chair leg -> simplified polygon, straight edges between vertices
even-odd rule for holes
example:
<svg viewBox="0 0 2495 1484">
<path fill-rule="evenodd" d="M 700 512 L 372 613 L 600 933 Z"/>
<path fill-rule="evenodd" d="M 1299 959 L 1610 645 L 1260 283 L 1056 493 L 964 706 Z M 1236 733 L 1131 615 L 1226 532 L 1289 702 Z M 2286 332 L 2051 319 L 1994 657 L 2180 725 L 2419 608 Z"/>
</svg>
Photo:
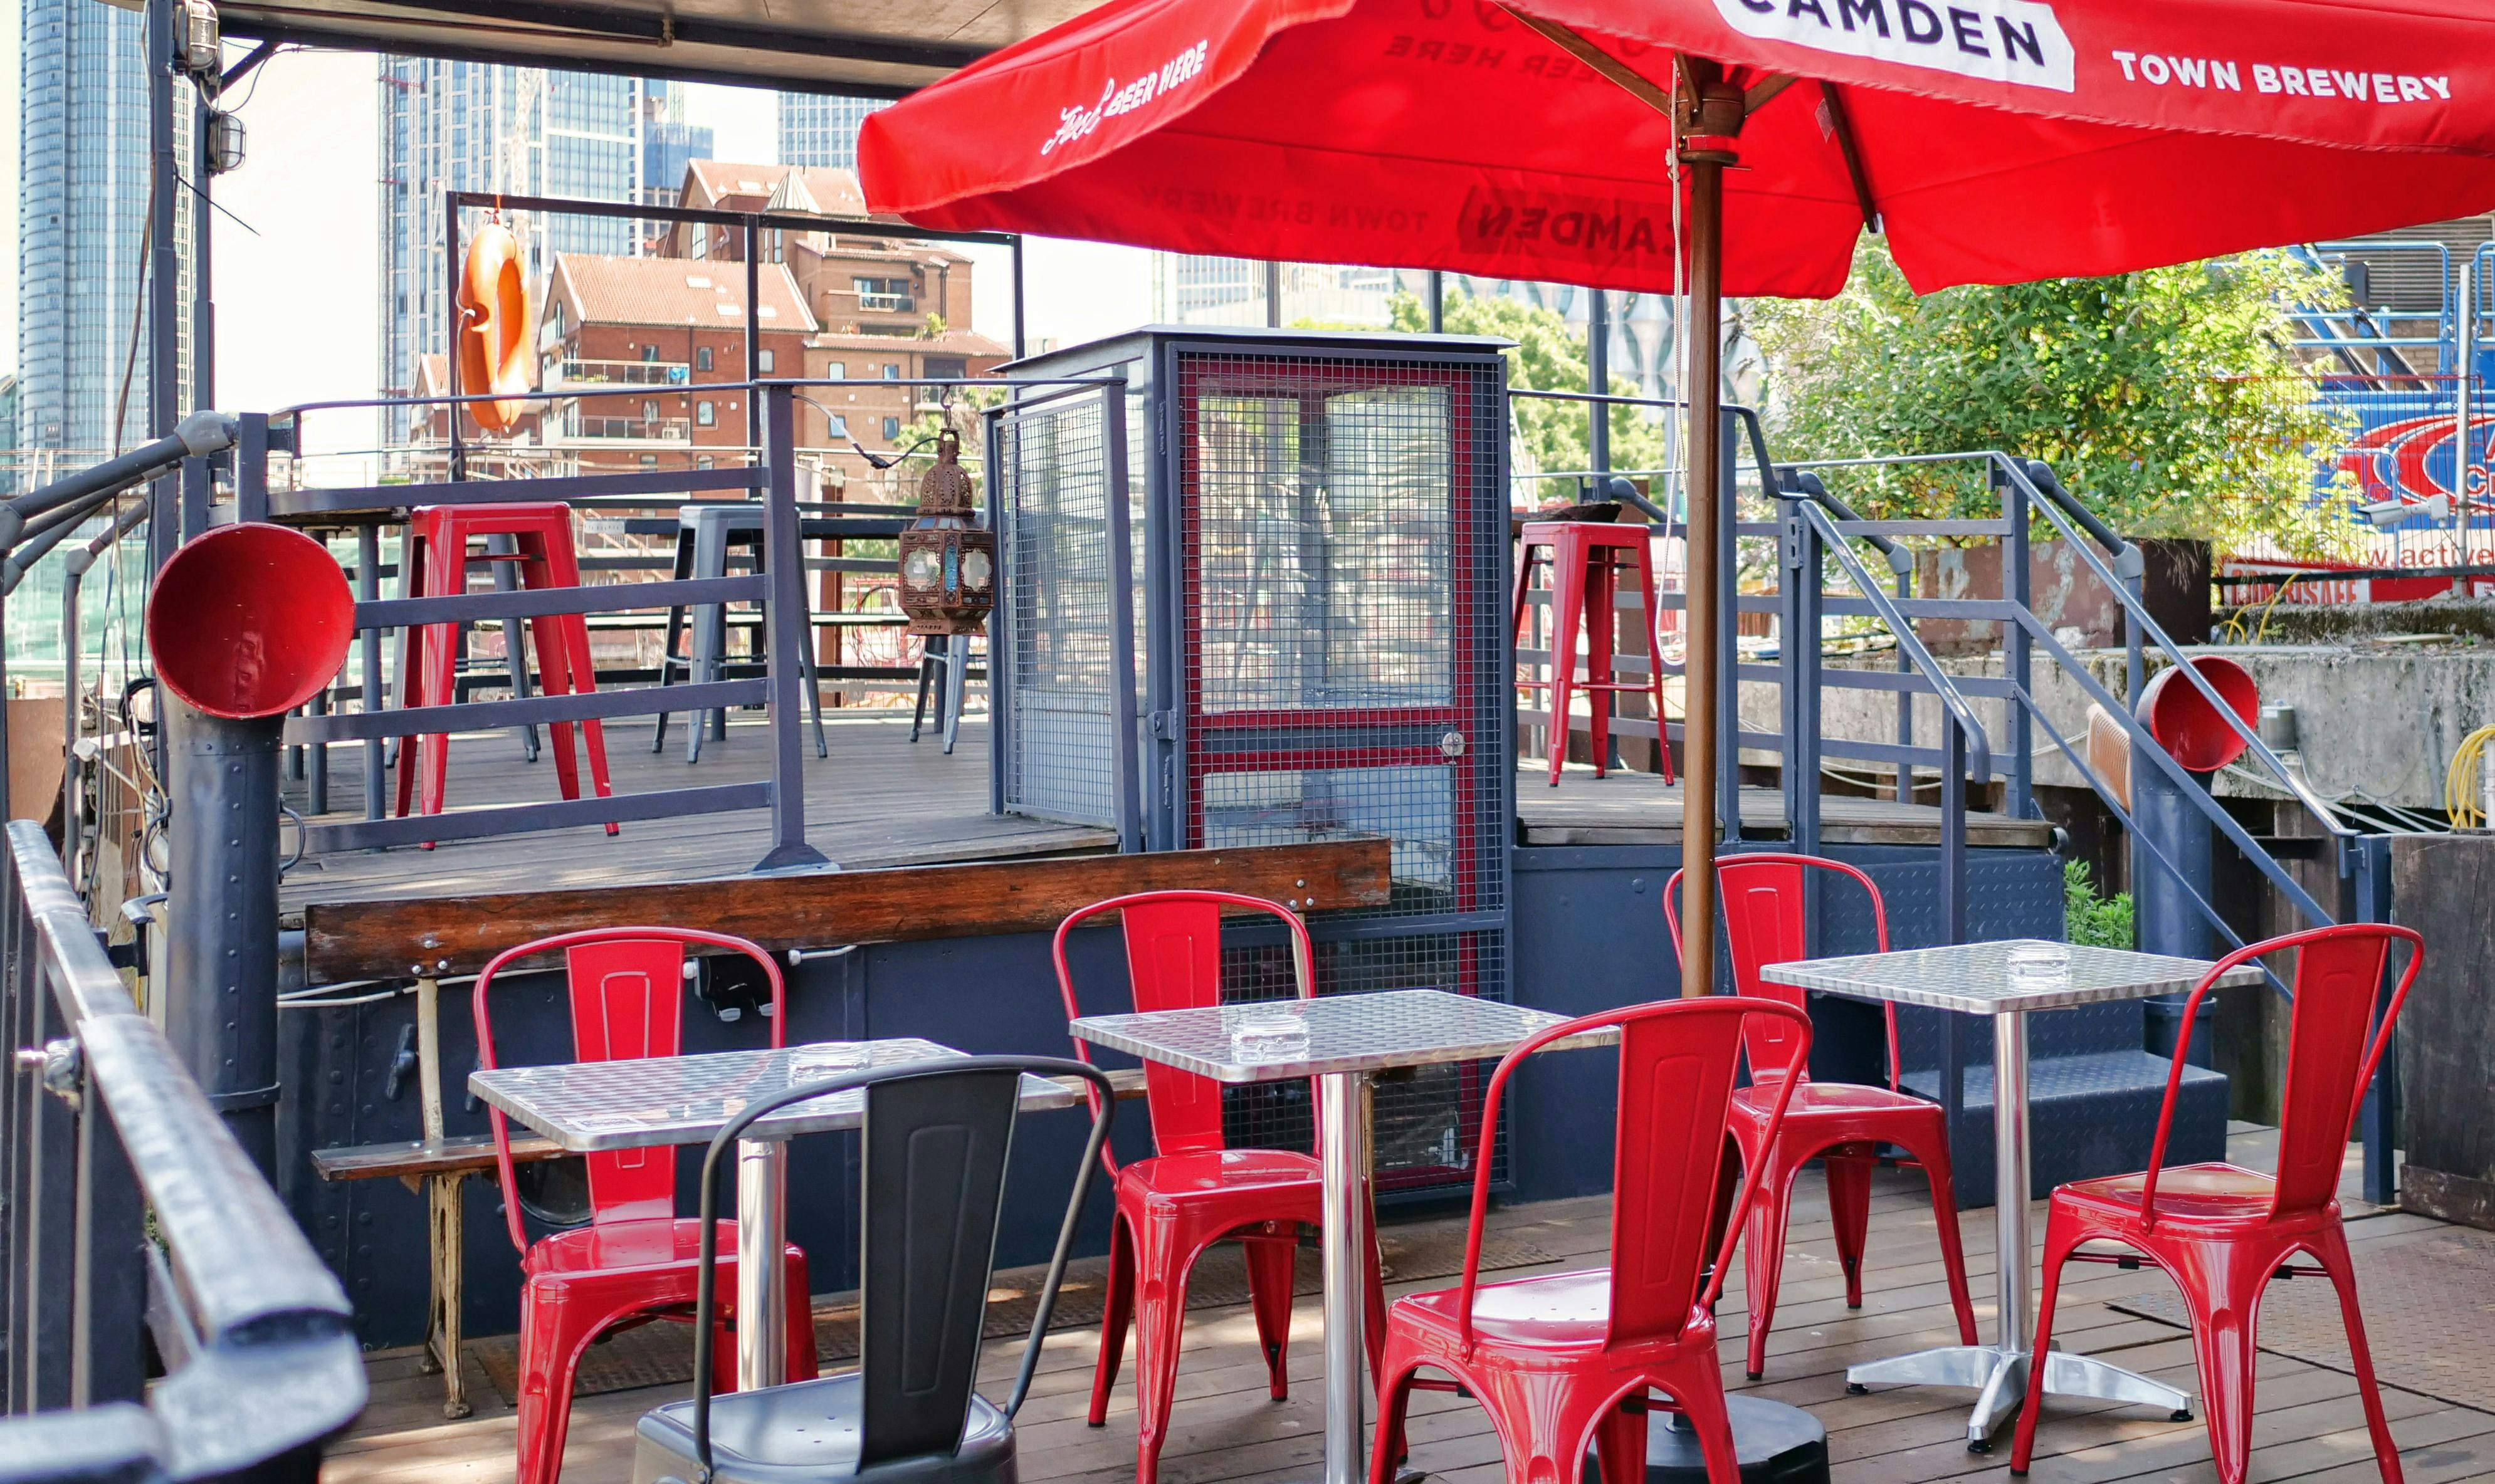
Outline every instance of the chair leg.
<svg viewBox="0 0 2495 1484">
<path fill-rule="evenodd" d="M 540 688 L 546 696 L 572 694 L 570 645 L 559 630 L 564 621 L 560 616 L 533 619 L 533 634 L 540 671 Z M 580 798 L 578 763 L 572 723 L 557 721 L 548 724 L 548 742 L 553 757 L 561 797 L 567 801 Z"/>
<path fill-rule="evenodd" d="M 2212 1262 L 2174 1265 L 2192 1321 L 2194 1345 L 2202 1387 L 2201 1403 L 2210 1439 L 2213 1463 L 2222 1484 L 2242 1484 L 2248 1470 L 2255 1396 L 2257 1306 L 2274 1260 L 2256 1263 L 2222 1259 Z"/>
<path fill-rule="evenodd" d="M 1477 1393 L 1487 1406 L 1505 1415 L 1510 1431 L 1503 1438 L 1508 1484 L 1580 1484 L 1585 1457 L 1608 1412 L 1617 1410 L 1617 1404 L 1597 1401 L 1600 1378 L 1565 1379 L 1552 1385 L 1553 1378 L 1485 1370 L 1478 1378 L 1488 1389 Z"/>
<path fill-rule="evenodd" d="M 581 1354 L 604 1326 L 605 1315 L 594 1316 L 559 1297 L 548 1298 L 524 1290 L 521 1332 L 520 1395 L 517 1405 L 517 1484 L 556 1484 L 561 1471 L 574 1378 Z"/>
<path fill-rule="evenodd" d="M 1737 1445 L 1719 1378 L 1710 1366 L 1704 1375 L 1694 1374 L 1683 1386 L 1672 1392 L 1700 1445 L 1710 1484 L 1741 1484 Z"/>
<path fill-rule="evenodd" d="M 1790 1209 L 1791 1188 L 1799 1171 L 1786 1164 L 1780 1152 L 1771 1150 L 1763 1153 L 1747 1227 L 1741 1241 L 1748 1317 L 1745 1374 L 1751 1381 L 1763 1378 L 1767 1345 L 1777 1298 Z"/>
<path fill-rule="evenodd" d="M 1937 1109 L 1928 1121 L 1928 1136 L 1900 1145 L 1922 1167 L 1927 1179 L 1946 1279 L 1962 1344 L 1972 1347 L 1980 1342 L 1969 1291 L 1945 1129 Z"/>
<path fill-rule="evenodd" d="M 1570 707 L 1573 693 L 1578 631 L 1583 620 L 1585 598 L 1582 556 L 1576 558 L 1573 570 L 1570 564 L 1571 552 L 1563 549 L 1553 560 L 1554 614 L 1550 645 L 1550 704 L 1548 731 L 1549 773 L 1550 785 L 1556 788 L 1570 744 Z"/>
<path fill-rule="evenodd" d="M 1676 780 L 1670 752 L 1666 715 L 1663 701 L 1663 663 L 1661 657 L 1659 615 L 1650 546 L 1643 545 L 1632 549 L 1643 600 L 1641 621 L 1648 652 L 1650 708 L 1657 731 L 1656 753 L 1659 773 L 1667 785 Z"/>
<path fill-rule="evenodd" d="M 1167 1430 L 1183 1329 L 1187 1275 L 1203 1244 L 1182 1250 L 1179 1223 L 1148 1216 L 1137 1234 L 1137 1282 L 1135 1297 L 1136 1365 L 1138 1426 L 1136 1484 L 1156 1484 L 1158 1457 Z"/>
<path fill-rule="evenodd" d="M 1122 1368 L 1131 1326 L 1136 1277 L 1133 1233 L 1123 1214 L 1113 1217 L 1103 1301 L 1103 1322 L 1087 1422 L 1096 1428 L 1105 1422 L 1109 1394 Z"/>
<path fill-rule="evenodd" d="M 786 1255 L 785 1321 L 788 1327 L 785 1341 L 786 1378 L 789 1381 L 814 1379 L 818 1376 L 819 1362 L 812 1316 L 811 1297 L 806 1259 L 802 1252 L 792 1250 Z"/>
<path fill-rule="evenodd" d="M 674 683 L 678 665 L 677 651 L 686 634 L 687 609 L 682 604 L 669 608 L 659 662 L 659 685 L 662 688 Z M 680 530 L 676 541 L 671 573 L 672 580 L 683 581 L 691 577 L 693 550 L 691 533 Z M 663 751 L 670 713 L 662 711 L 657 713 L 652 750 L 654 754 Z"/>
<path fill-rule="evenodd" d="M 1646 1463 L 1648 1416 L 1641 1396 L 1632 1396 L 1611 1409 L 1596 1425 L 1595 1441 L 1600 1484 L 1644 1484 L 1647 1473 Z"/>
<path fill-rule="evenodd" d="M 2026 1394 L 2015 1426 L 2010 1472 L 2019 1476 L 2028 1472 L 2043 1401 L 2046 1366 L 2040 1362 L 2050 1348 L 2060 1277 L 2069 1254 L 2086 1235 L 2055 1206 L 2048 1206 L 2048 1227 L 2043 1256 L 2041 1300 L 2032 1348 Z"/>
<path fill-rule="evenodd" d="M 1269 1396 L 1276 1401 L 1287 1398 L 1286 1353 L 1291 1321 L 1297 1248 L 1296 1232 L 1279 1235 L 1248 1237 L 1244 1240 L 1248 1289 L 1260 1348 L 1269 1368 Z"/>
<path fill-rule="evenodd" d="M 1377 1415 L 1369 1476 L 1371 1484 L 1392 1484 L 1406 1454 L 1403 1439 L 1403 1425 L 1416 1365 L 1400 1357 L 1389 1357 L 1381 1351 L 1378 1358 L 1380 1366 Z"/>
<path fill-rule="evenodd" d="M 1585 615 L 1587 633 L 1586 652 L 1589 720 L 1589 757 L 1597 779 L 1607 775 L 1611 751 L 1611 720 L 1617 693 L 1608 688 L 1613 683 L 1616 619 L 1614 571 L 1610 547 L 1588 547 L 1585 562 Z"/>
<path fill-rule="evenodd" d="M 2360 1311 L 2352 1258 L 2343 1230 L 2335 1222 L 2327 1226 L 2313 1251 L 2326 1270 L 2337 1292 L 2367 1425 L 2383 1484 L 2403 1484 L 2404 1477 L 2397 1447 L 2384 1410 Z"/>
<path fill-rule="evenodd" d="M 1867 1234 L 1871 1171 L 1874 1161 L 1872 1155 L 1830 1150 L 1822 1154 L 1835 1244 L 1844 1279 L 1846 1306 L 1857 1311 L 1862 1307 L 1862 1269 Z"/>
</svg>

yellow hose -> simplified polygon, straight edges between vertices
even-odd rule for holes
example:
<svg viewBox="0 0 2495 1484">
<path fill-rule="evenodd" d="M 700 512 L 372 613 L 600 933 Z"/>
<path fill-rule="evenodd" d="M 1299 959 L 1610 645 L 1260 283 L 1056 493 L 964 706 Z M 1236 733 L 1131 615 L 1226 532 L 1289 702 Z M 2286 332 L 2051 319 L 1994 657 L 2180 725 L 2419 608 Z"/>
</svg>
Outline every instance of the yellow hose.
<svg viewBox="0 0 2495 1484">
<path fill-rule="evenodd" d="M 2485 766 L 2485 755 L 2490 745 L 2495 745 L 2495 724 L 2474 730 L 2462 740 L 2448 769 L 2445 789 L 2447 814 L 2454 829 L 2478 828 L 2487 824 L 2480 808 L 2481 769 Z"/>
</svg>

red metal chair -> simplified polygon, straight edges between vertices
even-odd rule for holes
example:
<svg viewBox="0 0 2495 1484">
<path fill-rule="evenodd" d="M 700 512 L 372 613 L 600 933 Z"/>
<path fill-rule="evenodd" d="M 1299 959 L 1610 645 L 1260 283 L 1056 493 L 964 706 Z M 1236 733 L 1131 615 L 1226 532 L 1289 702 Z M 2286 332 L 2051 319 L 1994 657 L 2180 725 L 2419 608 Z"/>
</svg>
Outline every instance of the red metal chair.
<svg viewBox="0 0 2495 1484">
<path fill-rule="evenodd" d="M 549 502 L 416 507 L 410 516 L 405 562 L 410 596 L 451 596 L 466 591 L 468 563 L 473 560 L 514 562 L 521 589 L 576 588 L 581 584 L 567 504 Z M 595 681 L 585 617 L 570 614 L 535 618 L 528 621 L 541 694 L 552 696 L 594 691 Z M 417 707 L 447 706 L 456 700 L 457 637 L 451 623 L 413 625 L 401 649 L 402 704 Z M 423 815 L 442 813 L 446 797 L 448 736 L 433 732 L 402 743 L 397 762 L 396 813 L 406 816 L 414 803 Z M 579 798 L 579 782 L 570 722 L 547 724 L 560 790 L 566 800 Z M 612 793 L 601 721 L 580 722 L 595 790 L 601 799 Z M 508 535 L 516 548 L 511 555 L 469 556 L 470 539 Z M 514 677 L 522 675 L 523 655 L 510 655 Z M 420 797 L 416 783 L 419 759 L 422 767 Z"/>
<path fill-rule="evenodd" d="M 658 1318 L 690 1319 L 698 1293 L 700 1222 L 675 1216 L 675 1150 L 665 1146 L 585 1155 L 592 1210 L 590 1225 L 556 1231 L 531 1244 L 524 1231 L 506 1118 L 489 1108 L 505 1212 L 522 1265 L 517 1484 L 553 1484 L 560 1474 L 574 1373 L 586 1348 L 602 1333 Z M 492 958 L 476 982 L 473 1005 L 479 1061 L 488 1070 L 497 1065 L 487 999 L 496 977 L 516 961 L 560 951 L 565 956 L 576 1059 L 585 1061 L 670 1057 L 679 1054 L 687 949 L 699 945 L 740 953 L 761 965 L 770 987 L 770 1045 L 783 1045 L 783 980 L 769 954 L 746 940 L 707 931 L 631 925 L 563 934 L 518 946 Z M 786 1248 L 789 1378 L 813 1378 L 816 1370 L 805 1256 L 794 1244 Z M 713 1386 L 733 1390 L 733 1347 L 718 1346 L 713 1354 L 724 1358 Z M 733 1273 L 732 1224 L 724 1224 L 723 1272 Z"/>
<path fill-rule="evenodd" d="M 2423 955 L 2422 938 L 2407 927 L 2350 923 L 2247 945 L 2209 969 L 2186 1001 L 2175 1045 L 2186 1045 L 2202 997 L 2226 970 L 2274 952 L 2297 950 L 2275 1176 L 2222 1163 L 2162 1167 L 2183 1062 L 2173 1063 L 2146 1172 L 2067 1183 L 2051 1193 L 2044 1250 L 2042 1310 L 2034 1344 L 2040 1357 L 2049 1346 L 2061 1268 L 2067 1260 L 2118 1262 L 2122 1257 L 2075 1252 L 2085 1241 L 2116 1241 L 2146 1257 L 2178 1284 L 2188 1311 L 2215 1467 L 2223 1484 L 2241 1484 L 2248 1468 L 2254 1407 L 2255 1345 L 2259 1302 L 2274 1274 L 2326 1276 L 2336 1287 L 2367 1424 L 2384 1484 L 2401 1484 L 2402 1470 L 2373 1372 L 2336 1192 L 2356 1114 Z M 2031 1459 L 2046 1368 L 2031 1364 L 2027 1395 L 2016 1430 L 2011 1471 L 2024 1474 Z M 2409 960 L 2373 1034 L 2366 1034 L 2394 940 L 2410 945 Z M 2288 1265 L 2299 1251 L 2319 1258 L 2320 1268 Z"/>
<path fill-rule="evenodd" d="M 1110 1390 L 1123 1363 L 1129 1324 L 1137 1330 L 1138 1484 L 1154 1484 L 1172 1404 L 1188 1273 L 1203 1250 L 1227 1237 L 1243 1241 L 1253 1314 L 1274 1400 L 1287 1395 L 1286 1363 L 1299 1227 L 1322 1225 L 1321 1174 L 1314 1157 L 1290 1151 L 1225 1147 L 1221 1086 L 1211 1079 L 1150 1062 L 1144 1072 L 1156 1155 L 1120 1167 L 1105 1147 L 1101 1158 L 1114 1182 L 1115 1201 L 1102 1335 L 1088 1415 L 1091 1426 L 1104 1425 Z M 1300 917 L 1271 900 L 1219 892 L 1165 891 L 1131 894 L 1095 903 L 1069 916 L 1058 928 L 1052 950 L 1067 1016 L 1082 1015 L 1066 954 L 1067 937 L 1079 924 L 1113 912 L 1121 914 L 1133 1006 L 1139 1012 L 1213 1007 L 1219 1001 L 1221 909 L 1271 915 L 1288 927 L 1298 995 L 1313 998 L 1312 946 Z M 1384 1306 L 1372 1225 L 1368 1253 L 1366 1320 L 1372 1356 L 1383 1333 Z M 1089 1061 L 1089 1047 L 1076 1039 L 1075 1055 Z"/>
<path fill-rule="evenodd" d="M 1744 1257 L 1748 1329 L 1745 1374 L 1752 1381 L 1763 1378 L 1767 1342 L 1776 1303 L 1794 1183 L 1811 1158 L 1822 1160 L 1848 1309 L 1860 1309 L 1872 1170 L 1883 1143 L 1901 1147 L 1926 1173 L 1951 1299 L 1964 1345 L 1978 1344 L 1960 1242 L 1944 1114 L 1938 1105 L 1900 1091 L 1895 1006 L 1885 1006 L 1889 1087 L 1814 1081 L 1781 1043 L 1783 1028 L 1770 1021 L 1752 1026 L 1747 1046 L 1755 1083 L 1733 1096 L 1732 1128 L 1745 1167 L 1761 1172 Z M 1762 980 L 1763 966 L 1807 958 L 1805 872 L 1816 868 L 1853 879 L 1870 897 L 1878 951 L 1889 950 L 1884 898 L 1866 874 L 1840 862 L 1797 853 L 1756 853 L 1719 859 L 1717 872 L 1737 993 L 1807 1010 L 1803 991 Z M 1774 1068 L 1792 1065 L 1798 1082 L 1779 1136 L 1767 1133 L 1767 1107 L 1776 1096 Z M 1679 871 L 1666 885 L 1663 903 L 1676 954 L 1679 954 Z"/>
<path fill-rule="evenodd" d="M 1751 1174 L 1719 1229 L 1728 1123 L 1744 1030 L 1769 1026 L 1799 1063 L 1811 1039 L 1807 1015 L 1782 1003 L 1724 995 L 1603 1011 L 1545 1029 L 1500 1061 L 1487 1091 L 1463 1280 L 1460 1287 L 1405 1296 L 1391 1307 L 1379 1374 L 1380 1412 L 1370 1484 L 1391 1484 L 1400 1459 L 1404 1409 L 1423 1367 L 1442 1372 L 1484 1406 L 1499 1434 L 1509 1484 L 1577 1484 L 1588 1444 L 1597 1449 L 1602 1484 L 1645 1484 L 1648 1411 L 1657 1404 L 1683 1416 L 1698 1439 L 1711 1484 L 1738 1484 L 1740 1474 L 1722 1387 L 1712 1310 L 1759 1180 Z M 1620 1027 L 1611 1267 L 1480 1285 L 1478 1269 L 1498 1110 L 1506 1081 L 1525 1058 L 1553 1041 L 1607 1026 Z M 1766 1110 L 1771 1139 L 1798 1079 L 1777 1076 Z M 1649 1388 L 1667 1393 L 1666 1405 L 1649 1401 Z"/>
</svg>

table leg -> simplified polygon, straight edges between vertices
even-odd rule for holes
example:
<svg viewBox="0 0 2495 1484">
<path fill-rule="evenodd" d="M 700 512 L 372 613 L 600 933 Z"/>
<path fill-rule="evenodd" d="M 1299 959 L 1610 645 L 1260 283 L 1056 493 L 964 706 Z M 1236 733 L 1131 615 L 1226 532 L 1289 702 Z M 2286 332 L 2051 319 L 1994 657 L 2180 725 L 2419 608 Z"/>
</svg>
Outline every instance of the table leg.
<svg viewBox="0 0 2495 1484">
<path fill-rule="evenodd" d="M 1368 1232 L 1365 1206 L 1371 1151 L 1363 1095 L 1369 1075 L 1352 1071 L 1316 1076 L 1323 1204 L 1322 1256 L 1326 1408 L 1324 1484 L 1360 1484 L 1367 1474 L 1363 1433 L 1368 1385 L 1364 1348 L 1365 1265 L 1361 1246 Z"/>
<path fill-rule="evenodd" d="M 738 1387 L 743 1390 L 779 1385 L 785 1379 L 786 1309 L 785 1249 L 785 1142 L 749 1139 L 738 1142 L 737 1219 L 738 1223 L 736 1329 Z M 703 718 L 695 713 L 693 730 L 697 737 Z"/>
<path fill-rule="evenodd" d="M 2020 1407 L 2029 1376 L 2032 1310 L 2029 1247 L 2030 1139 L 2027 1041 L 2023 1014 L 1994 1015 L 1995 1196 L 1997 1335 L 1993 1346 L 1943 1348 L 1850 1367 L 1846 1376 L 1851 1391 L 1875 1383 L 1936 1384 L 1971 1387 L 1980 1391 L 1964 1434 L 1971 1452 L 1989 1452 L 1992 1436 Z M 2104 1362 L 2052 1351 L 2047 1356 L 2046 1390 L 2050 1393 L 2158 1406 L 2178 1413 L 2189 1410 L 2189 1395 Z"/>
</svg>

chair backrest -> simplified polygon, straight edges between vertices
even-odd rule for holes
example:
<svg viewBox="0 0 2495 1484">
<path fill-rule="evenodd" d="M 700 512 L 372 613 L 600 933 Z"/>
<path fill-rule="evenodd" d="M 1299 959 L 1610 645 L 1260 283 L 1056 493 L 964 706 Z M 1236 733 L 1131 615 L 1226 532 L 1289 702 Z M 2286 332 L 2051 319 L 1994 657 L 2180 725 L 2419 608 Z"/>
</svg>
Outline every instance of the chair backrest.
<svg viewBox="0 0 2495 1484">
<path fill-rule="evenodd" d="M 1012 1133 L 1023 1075 L 1080 1077 L 1094 1096 L 1091 1140 L 1081 1160 L 1005 1415 L 1018 1411 L 1034 1373 L 1113 1105 L 1106 1077 L 1089 1065 L 1061 1058 L 982 1056 L 900 1065 L 844 1075 L 778 1091 L 746 1108 L 714 1136 L 702 1170 L 700 1262 L 695 1317 L 694 1442 L 706 1477 L 713 1466 L 709 1434 L 719 1209 L 738 1136 L 755 1121 L 785 1105 L 854 1088 L 865 1089 L 862 1146 L 861 1428 L 858 1469 L 908 1457 L 952 1455 L 962 1439 L 976 1373 Z"/>
<path fill-rule="evenodd" d="M 1722 857 L 1715 862 L 1724 930 L 1734 972 L 1734 994 L 1770 1000 L 1807 1010 L 1804 990 L 1766 981 L 1760 971 L 1766 966 L 1810 957 L 1807 871 L 1818 870 L 1849 878 L 1863 888 L 1871 904 L 1877 951 L 1889 951 L 1883 895 L 1867 874 L 1845 863 L 1805 854 L 1764 852 Z M 1753 1076 L 1764 1080 L 1789 1067 L 1806 1080 L 1806 1057 L 1798 1059 L 1782 1022 L 1762 1017 L 1749 1024 L 1747 1049 Z M 1681 950 L 1678 903 L 1683 872 L 1676 870 L 1666 884 L 1662 902 L 1678 962 Z M 1894 1090 L 1899 1079 L 1895 1005 L 1885 1005 L 1889 1082 Z"/>
<path fill-rule="evenodd" d="M 669 1057 L 680 1054 L 687 949 L 704 947 L 742 954 L 760 965 L 770 989 L 769 1045 L 784 1045 L 784 984 L 778 965 L 764 950 L 742 938 L 698 930 L 653 926 L 622 926 L 558 935 L 515 947 L 492 958 L 476 981 L 473 1007 L 480 1067 L 497 1067 L 488 998 L 495 980 L 512 963 L 558 952 L 564 955 L 575 1060 L 584 1062 Z M 671 1146 L 586 1154 L 592 1224 L 672 1216 L 675 1208 L 675 1152 Z M 527 1250 L 506 1119 L 498 1109 L 489 1109 L 508 1228 L 516 1248 Z"/>
<path fill-rule="evenodd" d="M 1727 1111 L 1750 1020 L 1774 1019 L 1781 1035 L 1806 1055 L 1812 1027 L 1804 1012 L 1784 1003 L 1730 995 L 1654 1003 L 1603 1011 L 1546 1028 L 1512 1050 L 1495 1068 L 1486 1097 L 1460 1304 L 1460 1338 L 1469 1352 L 1472 1310 L 1500 1102 L 1508 1079 L 1525 1058 L 1554 1041 L 1615 1025 L 1619 1032 L 1609 1345 L 1616 1347 L 1675 1337 L 1719 1295 L 1755 1190 L 1755 1172 L 1747 1173 L 1725 1226 L 1717 1227 L 1728 1143 Z M 1796 1083 L 1780 1080 L 1766 1136 L 1772 1143 Z"/>
<path fill-rule="evenodd" d="M 2175 1044 L 2186 1045 L 2202 998 L 2228 969 L 2285 949 L 2296 952 L 2272 1216 L 2321 1209 L 2334 1198 L 2364 1090 L 2370 1084 L 2392 1027 L 2421 963 L 2423 939 L 2412 929 L 2388 924 L 2346 924 L 2303 931 L 2245 946 L 2222 958 L 2202 977 L 2186 1001 Z M 2184 1061 L 2178 1056 L 2170 1072 L 2141 1198 L 2144 1220 L 2153 1224 L 2155 1188 L 2165 1153 Z M 2394 941 L 2409 944 L 2408 961 L 2376 1024 L 2374 1013 Z"/>
<path fill-rule="evenodd" d="M 1133 1008 L 1138 1013 L 1213 1007 L 1219 1004 L 1221 912 L 1261 915 L 1279 920 L 1288 929 L 1296 992 L 1301 999 L 1313 998 L 1313 951 L 1304 921 L 1279 903 L 1244 894 L 1202 891 L 1160 891 L 1111 898 L 1080 909 L 1061 923 L 1052 946 L 1064 1009 L 1069 1020 L 1083 1015 L 1065 951 L 1069 933 L 1085 922 L 1114 912 L 1121 914 Z M 1221 1087 L 1214 1080 L 1149 1061 L 1145 1068 L 1147 1099 L 1156 1152 L 1169 1155 L 1224 1148 Z M 1074 1042 L 1076 1055 L 1088 1063 L 1089 1048 L 1079 1039 Z"/>
</svg>

